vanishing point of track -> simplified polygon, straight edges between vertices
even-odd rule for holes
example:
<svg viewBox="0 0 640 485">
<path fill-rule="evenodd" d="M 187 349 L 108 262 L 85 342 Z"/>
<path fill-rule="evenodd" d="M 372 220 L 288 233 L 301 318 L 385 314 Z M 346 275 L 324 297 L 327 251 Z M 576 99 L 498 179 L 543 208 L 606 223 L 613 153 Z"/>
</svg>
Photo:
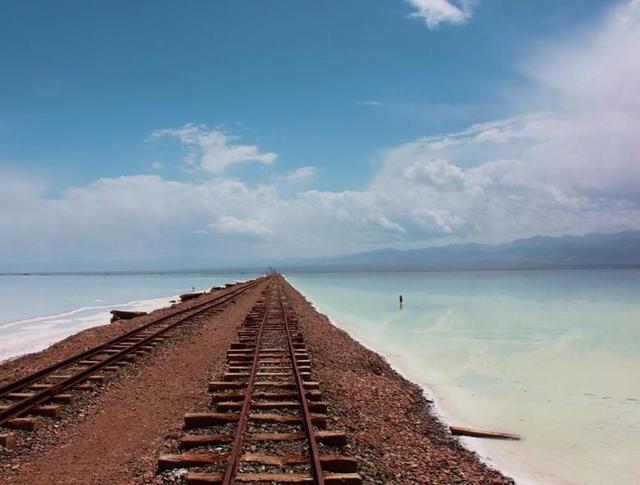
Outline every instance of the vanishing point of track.
<svg viewBox="0 0 640 485">
<path fill-rule="evenodd" d="M 36 429 L 38 422 L 34 415 L 56 417 L 61 411 L 60 404 L 72 402 L 74 395 L 70 392 L 92 389 L 92 382 L 100 382 L 105 379 L 104 372 L 115 371 L 137 356 L 153 349 L 153 346 L 163 341 L 171 330 L 210 310 L 219 308 L 256 286 L 263 279 L 259 279 L 220 290 L 212 295 L 202 296 L 203 302 L 184 308 L 177 308 L 167 314 L 152 319 L 147 323 L 99 345 L 9 383 L 0 386 L 0 402 L 11 403 L 0 405 L 0 427 L 28 430 Z M 0 433 L 1 445 L 8 446 L 9 435 Z"/>
<path fill-rule="evenodd" d="M 212 485 L 289 483 L 323 485 L 359 485 L 363 481 L 357 472 L 357 460 L 341 455 L 338 450 L 347 443 L 345 432 L 325 430 L 327 422 L 327 404 L 323 402 L 318 383 L 311 380 L 311 362 L 297 321 L 282 290 L 280 277 L 272 277 L 253 309 L 248 313 L 238 332 L 238 342 L 232 344 L 227 354 L 227 368 L 223 380 L 209 383 L 214 412 L 187 413 L 184 417 L 184 429 L 190 432 L 179 439 L 181 453 L 161 456 L 158 462 L 158 470 L 171 483 L 177 481 L 191 485 Z"/>
</svg>

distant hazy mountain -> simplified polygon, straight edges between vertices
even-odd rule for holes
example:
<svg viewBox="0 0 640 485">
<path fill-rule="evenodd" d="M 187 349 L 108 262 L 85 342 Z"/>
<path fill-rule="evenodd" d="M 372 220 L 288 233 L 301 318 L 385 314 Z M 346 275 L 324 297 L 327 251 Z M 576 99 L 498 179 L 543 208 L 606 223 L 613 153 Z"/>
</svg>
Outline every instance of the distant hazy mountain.
<svg viewBox="0 0 640 485">
<path fill-rule="evenodd" d="M 369 252 L 333 257 L 287 260 L 278 265 L 278 269 L 286 270 L 343 271 L 393 271 L 465 269 L 533 269 L 556 268 L 597 268 L 640 267 L 640 231 L 626 231 L 614 234 L 590 234 L 583 236 L 544 237 L 540 236 L 494 245 L 470 243 L 410 250 L 385 249 Z"/>
</svg>

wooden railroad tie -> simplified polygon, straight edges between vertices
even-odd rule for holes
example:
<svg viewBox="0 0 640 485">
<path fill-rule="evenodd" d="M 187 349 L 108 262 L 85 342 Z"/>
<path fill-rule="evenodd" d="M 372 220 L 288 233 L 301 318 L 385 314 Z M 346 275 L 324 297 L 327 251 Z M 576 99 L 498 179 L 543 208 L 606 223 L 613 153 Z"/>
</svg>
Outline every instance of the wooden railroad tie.
<svg viewBox="0 0 640 485">
<path fill-rule="evenodd" d="M 262 482 L 267 483 L 286 483 L 307 485 L 311 485 L 315 483 L 314 479 L 311 475 L 288 473 L 240 473 L 236 475 L 235 480 L 240 483 L 245 482 L 258 483 Z M 220 473 L 206 473 L 188 472 L 185 478 L 187 485 L 222 485 L 224 476 Z M 361 477 L 356 473 L 342 474 L 324 473 L 323 476 L 325 485 L 360 485 L 362 481 Z"/>
<path fill-rule="evenodd" d="M 174 468 L 202 467 L 224 461 L 228 458 L 228 454 L 194 453 L 183 453 L 172 455 L 162 455 L 158 461 L 158 469 L 161 471 Z M 279 467 L 301 465 L 308 463 L 309 459 L 307 455 L 268 455 L 251 453 L 253 454 L 242 454 L 239 461 L 247 463 L 254 463 L 267 466 L 274 466 Z M 357 463 L 356 459 L 339 455 L 320 455 L 320 461 L 323 471 L 347 473 L 355 473 L 357 470 Z"/>
</svg>

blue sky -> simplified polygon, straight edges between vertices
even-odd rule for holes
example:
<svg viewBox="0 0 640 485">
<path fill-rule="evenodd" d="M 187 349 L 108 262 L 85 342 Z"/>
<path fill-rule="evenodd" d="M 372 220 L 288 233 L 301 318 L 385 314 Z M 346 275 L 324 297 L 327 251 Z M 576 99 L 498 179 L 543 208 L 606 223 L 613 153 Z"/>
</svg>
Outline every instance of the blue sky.
<svg viewBox="0 0 640 485">
<path fill-rule="evenodd" d="M 538 233 L 555 234 L 637 227 L 636 195 L 629 181 L 639 162 L 631 122 L 636 114 L 638 1 L 582 1 L 358 0 L 323 2 L 228 1 L 68 2 L 3 2 L 0 11 L 0 182 L 0 227 L 13 235 L 0 244 L 0 267 L 182 265 L 348 252 L 384 246 L 415 247 L 465 240 L 496 241 Z M 620 147 L 597 147 L 598 156 L 615 157 L 603 180 L 597 160 L 583 161 L 581 140 L 594 138 L 588 107 L 622 93 L 630 97 L 606 103 L 611 116 L 605 126 Z M 613 63 L 602 82 L 589 82 L 591 72 L 599 77 L 603 59 Z M 561 181 L 577 173 L 590 175 L 574 185 Z M 487 176 L 493 189 L 508 179 L 510 185 L 488 195 Z M 614 61 L 609 54 L 614 41 L 619 45 Z M 534 178 L 540 186 L 512 182 Z M 593 85 L 591 89 L 571 89 L 576 83 Z M 556 161 L 545 169 L 537 158 Z M 173 198 L 157 205 L 148 199 Z M 181 201 L 181 215 L 171 213 Z"/>
</svg>

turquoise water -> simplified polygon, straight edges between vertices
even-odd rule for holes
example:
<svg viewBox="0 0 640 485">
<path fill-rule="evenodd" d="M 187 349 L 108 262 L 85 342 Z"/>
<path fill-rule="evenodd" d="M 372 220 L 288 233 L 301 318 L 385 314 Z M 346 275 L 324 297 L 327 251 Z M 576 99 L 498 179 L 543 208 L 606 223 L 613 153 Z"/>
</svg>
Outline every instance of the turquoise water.
<svg viewBox="0 0 640 485">
<path fill-rule="evenodd" d="M 435 395 L 440 411 L 450 423 L 519 433 L 525 438 L 520 442 L 503 442 L 466 438 L 465 443 L 487 458 L 489 462 L 515 476 L 519 482 L 594 484 L 640 484 L 640 282 L 640 271 L 542 271 L 538 272 L 468 272 L 381 274 L 291 274 L 286 277 L 320 309 L 356 338 L 383 354 L 403 373 Z M 400 311 L 397 296 L 403 294 L 405 305 Z"/>
<path fill-rule="evenodd" d="M 142 274 L 138 275 L 32 275 L 0 276 L 0 361 L 19 355 L 40 350 L 55 342 L 86 328 L 107 323 L 110 319 L 110 310 L 115 308 L 148 311 L 168 305 L 176 295 L 196 289 L 200 290 L 231 281 L 238 281 L 254 278 L 253 274 Z"/>
</svg>

